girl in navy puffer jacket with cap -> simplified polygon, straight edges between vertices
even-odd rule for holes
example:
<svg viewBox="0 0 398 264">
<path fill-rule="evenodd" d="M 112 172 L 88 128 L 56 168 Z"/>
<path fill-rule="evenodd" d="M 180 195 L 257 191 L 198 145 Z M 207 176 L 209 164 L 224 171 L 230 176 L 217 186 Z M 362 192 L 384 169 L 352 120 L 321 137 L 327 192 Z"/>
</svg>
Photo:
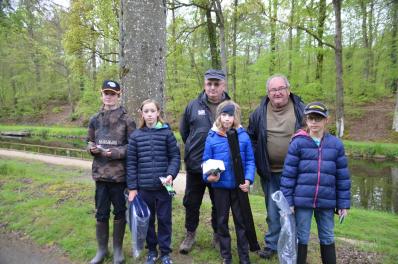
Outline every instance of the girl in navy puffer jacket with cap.
<svg viewBox="0 0 398 264">
<path fill-rule="evenodd" d="M 321 250 L 322 263 L 336 263 L 334 239 L 334 212 L 338 212 L 340 218 L 345 217 L 350 206 L 350 196 L 351 180 L 343 144 L 339 139 L 325 131 L 328 120 L 328 111 L 325 105 L 318 102 L 307 104 L 304 110 L 306 129 L 299 130 L 293 137 L 288 150 L 281 179 L 281 190 L 295 214 L 298 242 L 298 254 L 297 263 L 306 263 L 307 247 L 309 240 L 312 215 L 314 214 L 317 224 Z"/>
</svg>

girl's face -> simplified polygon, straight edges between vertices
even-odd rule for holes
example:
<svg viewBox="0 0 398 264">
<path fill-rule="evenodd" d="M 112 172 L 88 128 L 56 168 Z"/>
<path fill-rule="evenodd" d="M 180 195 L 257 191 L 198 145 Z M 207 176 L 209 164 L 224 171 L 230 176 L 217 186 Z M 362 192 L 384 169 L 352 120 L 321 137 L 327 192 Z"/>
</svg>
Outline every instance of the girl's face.
<svg viewBox="0 0 398 264">
<path fill-rule="evenodd" d="M 228 129 L 232 128 L 234 121 L 234 116 L 232 116 L 226 113 L 221 113 L 220 118 L 221 124 L 223 129 L 227 130 Z"/>
<path fill-rule="evenodd" d="M 114 92 L 110 91 L 102 91 L 102 101 L 106 109 L 107 108 L 111 108 L 117 105 L 119 98 L 118 94 Z"/>
<path fill-rule="evenodd" d="M 325 129 L 328 122 L 328 119 L 320 115 L 314 114 L 309 114 L 306 118 L 306 123 L 309 129 L 311 135 L 312 134 L 318 134 L 316 135 L 323 133 Z"/>
<path fill-rule="evenodd" d="M 155 104 L 153 103 L 146 103 L 142 108 L 142 113 L 141 113 L 147 127 L 153 127 L 157 123 L 160 113 Z"/>
</svg>

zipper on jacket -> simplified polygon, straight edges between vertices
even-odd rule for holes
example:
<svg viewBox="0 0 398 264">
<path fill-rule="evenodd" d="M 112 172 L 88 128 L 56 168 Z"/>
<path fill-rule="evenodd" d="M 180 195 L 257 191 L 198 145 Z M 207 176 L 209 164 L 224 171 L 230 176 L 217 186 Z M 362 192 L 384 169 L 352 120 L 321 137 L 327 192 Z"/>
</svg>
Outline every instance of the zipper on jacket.
<svg viewBox="0 0 398 264">
<path fill-rule="evenodd" d="M 322 152 L 322 141 L 318 149 L 318 171 L 317 173 L 318 177 L 317 182 L 316 189 L 314 197 L 313 208 L 316 208 L 316 202 L 319 189 L 320 181 L 320 172 L 321 168 Z"/>
</svg>

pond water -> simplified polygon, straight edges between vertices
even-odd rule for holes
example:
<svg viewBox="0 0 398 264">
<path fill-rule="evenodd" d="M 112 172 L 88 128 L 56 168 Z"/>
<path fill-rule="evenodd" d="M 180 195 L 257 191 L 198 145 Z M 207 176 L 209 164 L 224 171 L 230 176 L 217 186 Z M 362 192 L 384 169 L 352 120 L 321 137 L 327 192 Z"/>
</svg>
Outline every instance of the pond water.
<svg viewBox="0 0 398 264">
<path fill-rule="evenodd" d="M 398 214 L 398 162 L 361 160 L 349 159 L 349 166 L 351 174 L 352 184 L 351 194 L 352 196 L 352 207 L 357 207 L 375 210 L 381 210 L 391 212 Z M 259 177 L 256 177 L 256 181 L 253 189 L 253 193 L 263 195 L 260 182 Z"/>
</svg>

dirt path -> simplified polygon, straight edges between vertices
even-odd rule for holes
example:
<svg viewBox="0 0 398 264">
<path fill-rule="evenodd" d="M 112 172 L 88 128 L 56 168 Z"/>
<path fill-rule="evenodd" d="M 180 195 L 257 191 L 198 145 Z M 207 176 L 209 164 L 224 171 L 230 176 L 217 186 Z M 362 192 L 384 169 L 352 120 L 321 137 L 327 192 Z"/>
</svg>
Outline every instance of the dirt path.
<svg viewBox="0 0 398 264">
<path fill-rule="evenodd" d="M 38 154 L 21 151 L 9 150 L 4 149 L 0 149 L 0 156 L 11 157 L 15 158 L 24 159 L 34 160 L 57 165 L 78 167 L 84 169 L 91 170 L 92 163 L 93 162 L 74 158 L 70 158 L 57 156 Z M 185 190 L 185 180 L 186 180 L 184 172 L 180 172 L 174 182 L 174 187 L 178 195 L 182 195 Z"/>
</svg>

